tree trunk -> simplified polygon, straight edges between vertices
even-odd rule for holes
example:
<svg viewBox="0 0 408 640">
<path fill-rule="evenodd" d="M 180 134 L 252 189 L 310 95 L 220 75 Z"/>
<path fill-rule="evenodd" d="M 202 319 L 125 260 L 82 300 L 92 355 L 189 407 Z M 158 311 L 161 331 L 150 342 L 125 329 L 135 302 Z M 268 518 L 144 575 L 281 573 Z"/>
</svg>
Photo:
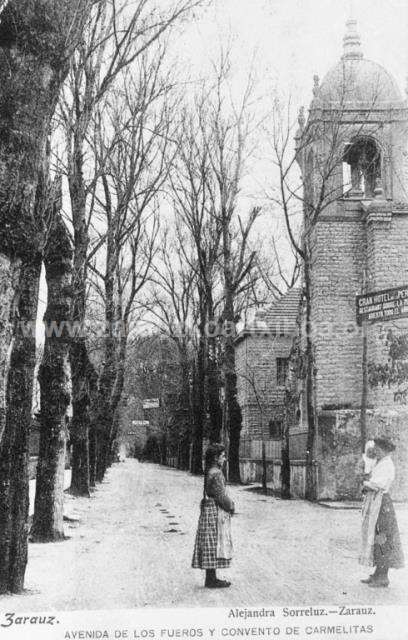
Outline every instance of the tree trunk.
<svg viewBox="0 0 408 640">
<path fill-rule="evenodd" d="M 112 465 L 116 460 L 117 462 L 120 452 L 120 442 L 118 438 L 120 426 L 120 417 L 119 408 L 118 406 L 114 413 L 110 438 L 109 446 L 109 450 L 108 467 Z"/>
<path fill-rule="evenodd" d="M 30 323 L 31 329 L 35 323 L 42 249 L 44 242 L 45 221 L 35 213 L 35 197 L 39 173 L 45 156 L 45 143 L 60 88 L 68 71 L 68 62 L 91 5 L 89 0 L 83 0 L 75 5 L 57 0 L 45 0 L 40 4 L 27 0 L 3 3 L 0 28 L 0 253 L 21 261 L 19 313 L 19 321 L 11 352 L 7 384 L 5 425 L 0 448 L 0 592 L 22 590 L 27 556 L 28 460 L 27 443 L 31 414 L 33 379 L 35 360 L 35 336 L 21 330 L 24 322 Z"/>
<path fill-rule="evenodd" d="M 28 440 L 30 431 L 35 357 L 35 322 L 38 298 L 38 291 L 41 266 L 41 255 L 37 254 L 22 264 L 18 285 L 19 294 L 18 311 L 18 321 L 15 328 L 7 382 L 6 403 L 7 401 L 5 426 L 0 446 L 0 594 L 9 591 L 14 593 L 22 591 L 27 560 L 29 494 L 28 461 Z"/>
<path fill-rule="evenodd" d="M 110 455 L 109 460 L 112 461 L 112 455 L 114 443 L 116 442 L 119 431 L 120 424 L 119 409 L 119 404 L 122 398 L 123 391 L 125 384 L 125 376 L 127 353 L 128 327 L 128 319 L 125 315 L 125 318 L 121 325 L 122 334 L 120 336 L 119 343 L 119 347 L 116 351 L 115 374 L 115 379 L 111 397 L 111 410 L 113 415 L 110 433 Z"/>
<path fill-rule="evenodd" d="M 184 433 L 182 437 L 180 443 L 179 449 L 178 456 L 177 468 L 181 470 L 188 470 L 189 466 L 189 454 L 190 438 L 188 433 Z"/>
<path fill-rule="evenodd" d="M 216 323 L 215 318 L 212 288 L 208 285 L 206 294 L 207 298 L 208 318 L 207 353 L 207 378 L 208 400 L 208 408 L 210 423 L 210 430 L 209 437 L 211 442 L 219 442 L 221 438 L 222 426 L 222 410 L 221 406 L 219 385 L 220 381 L 219 366 L 217 356 L 217 338 L 215 330 Z"/>
<path fill-rule="evenodd" d="M 200 474 L 203 472 L 202 465 L 203 447 L 204 425 L 206 409 L 205 402 L 205 330 L 206 312 L 204 296 L 201 290 L 199 296 L 200 319 L 199 326 L 199 340 L 197 357 L 194 369 L 193 384 L 193 422 L 192 467 L 191 472 L 195 474 Z"/>
<path fill-rule="evenodd" d="M 85 310 L 85 283 L 76 275 L 76 287 L 74 275 L 74 286 L 75 298 L 72 319 L 77 328 L 78 334 L 72 337 L 69 353 L 72 381 L 72 406 L 71 439 L 73 447 L 70 494 L 81 496 L 90 496 L 89 442 L 90 416 L 90 407 L 92 400 L 92 391 L 94 384 L 95 371 L 89 359 L 84 332 Z M 74 258 L 74 274 L 76 268 Z"/>
<path fill-rule="evenodd" d="M 285 404 L 284 429 L 282 442 L 281 455 L 281 499 L 291 499 L 290 486 L 290 445 L 289 430 L 290 424 L 289 419 L 289 415 L 293 415 L 291 396 L 291 393 L 286 393 Z"/>
<path fill-rule="evenodd" d="M 112 463 L 113 445 L 117 434 L 118 428 L 117 410 L 122 396 L 124 385 L 127 344 L 127 337 L 126 332 L 120 336 L 118 348 L 115 348 L 115 338 L 108 338 L 109 344 L 106 344 L 105 353 L 105 363 L 103 372 L 100 379 L 99 389 L 98 416 L 98 438 L 99 446 L 97 458 L 97 468 L 96 477 L 97 481 L 101 482 L 108 467 Z"/>
<path fill-rule="evenodd" d="M 267 470 L 266 451 L 265 442 L 266 441 L 262 440 L 262 486 L 263 494 L 266 495 L 268 490 L 267 485 Z"/>
<path fill-rule="evenodd" d="M 13 314 L 13 306 L 15 303 L 16 290 L 20 269 L 20 260 L 10 260 L 0 255 L 0 279 L 2 290 L 2 295 L 0 309 L 0 413 L 0 443 L 5 426 L 7 378 L 10 365 L 10 359 L 13 334 L 12 328 L 10 320 Z"/>
<path fill-rule="evenodd" d="M 193 421 L 194 425 L 193 432 L 193 447 L 191 473 L 200 474 L 203 472 L 203 464 L 202 460 L 203 456 L 204 414 L 205 416 L 205 373 L 204 369 L 205 355 L 204 335 L 201 331 L 204 327 L 200 326 L 200 332 L 197 358 L 194 369 L 193 390 Z"/>
<path fill-rule="evenodd" d="M 189 449 L 192 438 L 192 433 L 191 426 L 193 423 L 193 415 L 191 410 L 190 395 L 190 376 L 191 368 L 187 353 L 187 349 L 186 344 L 183 344 L 179 352 L 182 371 L 182 389 L 180 395 L 180 401 L 181 427 L 179 430 L 179 439 L 177 467 L 183 470 L 188 470 L 189 466 Z"/>
<path fill-rule="evenodd" d="M 107 433 L 108 423 L 106 423 L 102 428 L 98 430 L 97 443 L 96 471 L 96 482 L 102 482 L 108 465 L 109 447 L 109 434 Z"/>
<path fill-rule="evenodd" d="M 31 539 L 36 542 L 46 542 L 64 539 L 63 516 L 63 499 L 67 433 L 66 422 L 66 411 L 70 401 L 69 386 L 69 338 L 66 324 L 69 320 L 71 299 L 72 249 L 68 231 L 58 212 L 53 219 L 46 245 L 44 259 L 46 278 L 48 289 L 48 303 L 44 318 L 46 330 L 43 357 L 39 373 L 39 378 L 41 393 L 41 421 L 40 444 L 37 473 L 34 517 L 31 532 Z"/>
<path fill-rule="evenodd" d="M 364 453 L 367 436 L 367 409 L 368 387 L 368 359 L 367 354 L 368 350 L 367 339 L 367 322 L 363 319 L 362 326 L 363 337 L 362 354 L 362 393 L 361 398 L 360 421 L 360 445 L 362 453 Z"/>
<path fill-rule="evenodd" d="M 220 401 L 219 386 L 219 371 L 216 353 L 216 338 L 211 336 L 208 340 L 207 373 L 208 401 L 208 407 L 210 422 L 210 441 L 215 442 L 219 442 L 221 438 L 222 426 L 222 410 Z"/>
<path fill-rule="evenodd" d="M 237 381 L 235 357 L 235 347 L 236 327 L 234 305 L 235 290 L 231 251 L 231 218 L 229 212 L 223 211 L 222 230 L 223 273 L 224 301 L 223 320 L 224 342 L 224 373 L 225 395 L 225 406 L 226 414 L 224 418 L 225 428 L 228 435 L 228 479 L 233 482 L 240 482 L 239 452 L 240 444 L 240 435 L 242 427 L 242 412 L 237 400 Z"/>
<path fill-rule="evenodd" d="M 89 474 L 90 488 L 95 488 L 96 484 L 96 472 L 97 450 L 97 433 L 95 425 L 91 423 L 91 427 L 89 433 Z"/>
<path fill-rule="evenodd" d="M 115 279 L 118 257 L 117 246 L 115 240 L 115 223 L 114 216 L 108 206 L 106 211 L 108 222 L 106 250 L 106 259 L 104 281 L 105 328 L 104 345 L 104 357 L 102 371 L 99 379 L 97 411 L 98 444 L 96 466 L 96 480 L 101 482 L 103 478 L 110 461 L 110 451 L 112 435 L 114 414 L 122 392 L 123 386 L 117 393 L 117 398 L 113 398 L 117 375 L 117 350 L 118 346 L 115 331 L 116 312 L 115 295 Z M 125 359 L 126 348 L 123 357 Z"/>
<path fill-rule="evenodd" d="M 191 472 L 194 474 L 201 474 L 203 471 L 202 466 L 203 444 L 203 413 L 204 391 L 204 377 L 202 365 L 202 357 L 199 352 L 195 366 L 193 385 L 193 422 L 194 426 L 193 431 L 192 454 L 192 465 Z"/>
<path fill-rule="evenodd" d="M 76 337 L 71 343 L 69 355 L 70 359 L 72 382 L 72 407 L 73 413 L 71 425 L 71 439 L 73 447 L 72 460 L 70 493 L 77 496 L 90 497 L 89 449 L 89 436 L 90 414 L 89 410 L 90 400 L 90 386 L 89 381 L 91 364 L 88 359 L 88 355 L 84 337 L 80 338 Z"/>
<path fill-rule="evenodd" d="M 229 480 L 233 482 L 240 482 L 239 454 L 240 442 L 240 436 L 242 425 L 242 416 L 240 407 L 237 400 L 237 380 L 235 360 L 235 348 L 234 341 L 236 332 L 234 316 L 233 302 L 231 290 L 227 283 L 225 298 L 224 320 L 225 336 L 224 358 L 225 376 L 225 398 L 227 410 L 227 417 L 226 426 L 229 436 L 228 467 Z"/>
<path fill-rule="evenodd" d="M 307 416 L 308 430 L 307 434 L 306 469 L 306 486 L 305 495 L 306 499 L 312 501 L 316 500 L 317 491 L 314 465 L 315 453 L 315 440 L 316 430 L 314 404 L 314 360 L 312 336 L 311 310 L 310 271 L 310 258 L 309 251 L 307 248 L 305 252 L 304 268 L 306 311 L 306 320 L 305 324 L 306 336 L 306 394 Z"/>
<path fill-rule="evenodd" d="M 72 408 L 73 412 L 71 437 L 73 446 L 71 483 L 70 492 L 75 495 L 90 497 L 89 446 L 90 412 L 90 382 L 88 378 L 91 367 L 89 360 L 84 332 L 86 298 L 87 254 L 89 239 L 86 218 L 86 193 L 83 172 L 83 141 L 85 135 L 80 128 L 75 131 L 73 141 L 73 153 L 69 163 L 69 174 L 68 178 L 74 231 L 73 301 L 71 318 L 77 332 L 72 338 L 70 350 L 70 362 L 72 374 Z"/>
<path fill-rule="evenodd" d="M 98 401 L 98 377 L 96 371 L 89 362 L 89 373 L 88 375 L 90 406 L 89 410 L 90 414 L 90 419 L 88 436 L 89 458 L 89 480 L 90 488 L 94 489 L 96 485 L 97 462 L 98 450 L 98 429 L 96 421 L 97 417 L 97 411 L 96 409 Z"/>
</svg>

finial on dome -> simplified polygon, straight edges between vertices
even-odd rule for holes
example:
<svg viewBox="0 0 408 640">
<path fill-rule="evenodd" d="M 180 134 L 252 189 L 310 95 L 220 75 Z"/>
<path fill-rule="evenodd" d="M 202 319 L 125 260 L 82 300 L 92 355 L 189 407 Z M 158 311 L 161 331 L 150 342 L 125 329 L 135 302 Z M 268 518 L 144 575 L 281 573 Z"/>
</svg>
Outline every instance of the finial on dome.
<svg viewBox="0 0 408 640">
<path fill-rule="evenodd" d="M 405 92 L 408 98 L 408 76 L 407 74 L 406 79 Z"/>
<path fill-rule="evenodd" d="M 350 18 L 346 23 L 346 33 L 343 39 L 343 47 L 344 51 L 342 59 L 359 59 L 363 58 L 360 36 L 357 31 L 357 22 L 354 18 Z"/>
<path fill-rule="evenodd" d="M 313 90 L 313 94 L 316 98 L 319 92 L 319 84 L 320 80 L 318 75 L 314 75 L 313 78 L 314 83 Z"/>
</svg>

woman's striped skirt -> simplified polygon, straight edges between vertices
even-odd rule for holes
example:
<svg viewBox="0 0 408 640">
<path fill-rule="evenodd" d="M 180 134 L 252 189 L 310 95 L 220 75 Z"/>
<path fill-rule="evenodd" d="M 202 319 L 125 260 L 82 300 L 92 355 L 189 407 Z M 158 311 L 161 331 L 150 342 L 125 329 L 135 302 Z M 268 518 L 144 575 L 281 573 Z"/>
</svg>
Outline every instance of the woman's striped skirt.
<svg viewBox="0 0 408 640">
<path fill-rule="evenodd" d="M 218 508 L 213 498 L 206 498 L 201 501 L 201 508 L 195 542 L 192 564 L 192 568 L 209 569 L 226 568 L 230 566 L 230 559 L 217 558 L 217 530 Z"/>
</svg>

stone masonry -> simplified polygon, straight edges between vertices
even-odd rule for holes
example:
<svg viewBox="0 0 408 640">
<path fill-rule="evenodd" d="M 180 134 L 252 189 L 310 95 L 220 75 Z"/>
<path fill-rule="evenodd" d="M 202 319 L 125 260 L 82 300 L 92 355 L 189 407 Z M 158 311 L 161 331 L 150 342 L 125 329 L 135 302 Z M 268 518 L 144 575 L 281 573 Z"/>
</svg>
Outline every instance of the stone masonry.
<svg viewBox="0 0 408 640">
<path fill-rule="evenodd" d="M 241 439 L 246 442 L 263 440 L 276 442 L 276 446 L 270 449 L 273 453 L 268 456 L 280 457 L 280 443 L 284 417 L 285 382 L 299 305 L 300 291 L 294 288 L 268 308 L 257 312 L 253 322 L 242 330 L 237 337 L 235 342 L 237 375 L 238 399 L 242 412 L 243 424 Z"/>
</svg>

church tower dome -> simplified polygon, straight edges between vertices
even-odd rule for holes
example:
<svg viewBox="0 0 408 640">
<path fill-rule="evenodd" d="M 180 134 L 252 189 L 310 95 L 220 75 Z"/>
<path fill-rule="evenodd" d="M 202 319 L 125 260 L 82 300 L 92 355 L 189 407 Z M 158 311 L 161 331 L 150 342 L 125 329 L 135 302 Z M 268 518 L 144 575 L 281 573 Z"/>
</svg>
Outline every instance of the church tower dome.
<svg viewBox="0 0 408 640">
<path fill-rule="evenodd" d="M 403 100 L 397 84 L 391 74 L 378 63 L 364 58 L 361 44 L 361 40 L 357 30 L 357 22 L 353 19 L 349 19 L 346 24 L 346 33 L 343 40 L 343 54 L 340 60 L 325 76 L 319 88 L 315 102 L 319 102 L 324 107 L 334 107 L 340 103 L 344 109 L 359 107 L 361 108 L 382 109 L 402 106 Z"/>
</svg>

